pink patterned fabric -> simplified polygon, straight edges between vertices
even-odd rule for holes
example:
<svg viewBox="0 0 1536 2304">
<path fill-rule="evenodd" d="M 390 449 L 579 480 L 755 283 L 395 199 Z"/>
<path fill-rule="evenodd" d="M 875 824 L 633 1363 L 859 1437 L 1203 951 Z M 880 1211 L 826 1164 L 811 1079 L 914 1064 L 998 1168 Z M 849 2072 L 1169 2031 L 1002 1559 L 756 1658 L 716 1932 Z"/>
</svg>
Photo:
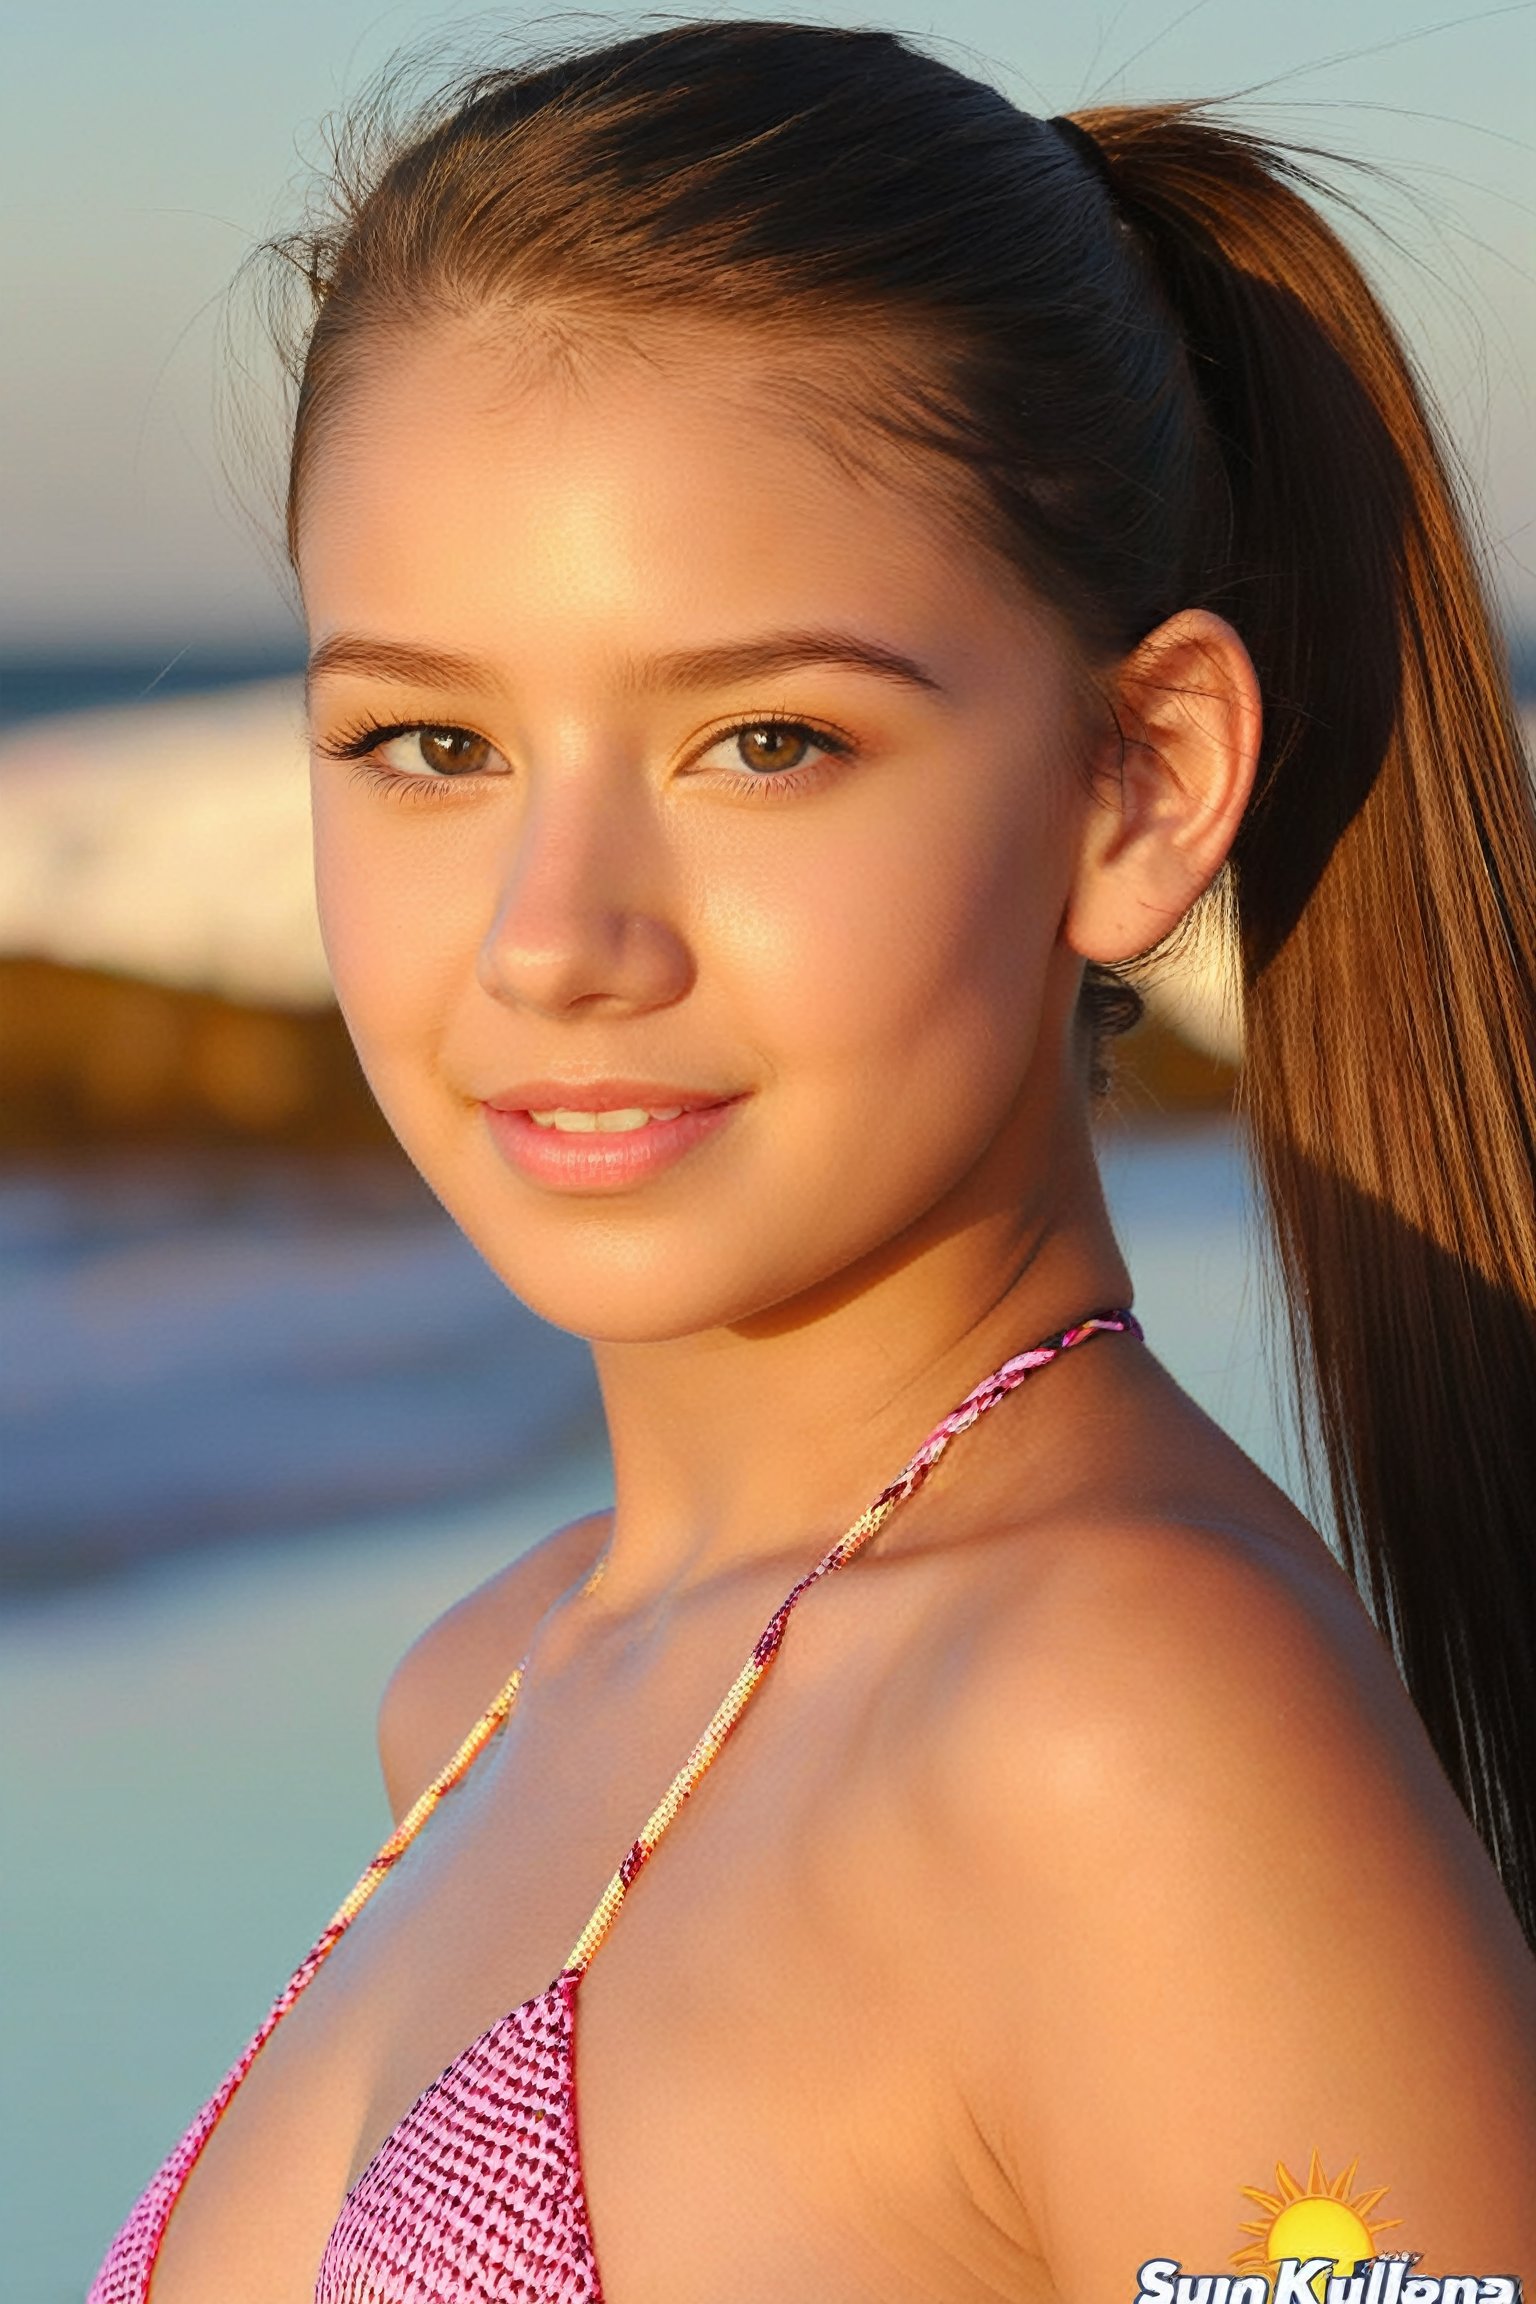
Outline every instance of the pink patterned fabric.
<svg viewBox="0 0 1536 2304">
<path fill-rule="evenodd" d="M 350 2190 L 321 2261 L 314 2304 L 603 2304 L 580 2169 L 575 2102 L 575 1997 L 581 1971 L 565 1969 L 544 1993 L 511 2012 L 467 2048 L 412 2106 Z M 302 1965 L 255 2037 L 142 2195 L 92 2285 L 86 2304 L 146 2304 L 155 2257 L 182 2185 L 261 2046 L 325 1956 L 318 1946 Z"/>
<path fill-rule="evenodd" d="M 515 2010 L 473 2043 L 419 2099 L 379 2150 L 350 2193 L 324 2252 L 315 2304 L 451 2304 L 466 2303 L 600 2304 L 601 2292 L 585 2204 L 575 2118 L 574 2023 L 579 1971 L 567 1970 L 543 1994 Z"/>
<path fill-rule="evenodd" d="M 921 1486 L 951 1440 L 1036 1371 L 1098 1333 L 1142 1334 L 1128 1310 L 1100 1312 L 1006 1362 L 972 1390 L 837 1543 L 782 1601 L 672 1786 L 625 1857 L 565 1966 L 546 1991 L 506 2015 L 462 2052 L 404 2115 L 347 2195 L 320 2264 L 314 2304 L 603 2304 L 582 2179 L 576 2105 L 575 2025 L 578 1984 L 634 1879 L 739 1720 L 778 1651 L 791 1612 L 805 1590 L 852 1559 L 898 1504 Z M 521 1664 L 456 1754 L 392 1835 L 282 1992 L 262 2025 L 149 2185 L 110 2248 L 85 2304 L 149 2304 L 154 2265 L 175 2203 L 212 2132 L 261 2049 L 373 1891 L 509 1715 L 522 1677 Z"/>
</svg>

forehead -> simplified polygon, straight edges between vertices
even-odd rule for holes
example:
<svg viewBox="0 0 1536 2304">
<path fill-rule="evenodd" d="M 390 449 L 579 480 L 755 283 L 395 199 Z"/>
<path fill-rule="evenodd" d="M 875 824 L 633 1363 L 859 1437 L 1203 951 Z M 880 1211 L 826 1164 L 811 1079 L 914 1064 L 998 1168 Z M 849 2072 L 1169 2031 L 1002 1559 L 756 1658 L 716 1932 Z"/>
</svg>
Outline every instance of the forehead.
<svg viewBox="0 0 1536 2304">
<path fill-rule="evenodd" d="M 458 322 L 378 335 L 358 349 L 306 456 L 297 533 L 298 569 L 313 632 L 359 628 L 493 651 L 512 637 L 527 649 L 582 633 L 643 652 L 781 617 L 861 619 L 967 653 L 1043 633 L 1047 616 L 1011 569 L 984 545 L 958 474 L 881 436 L 869 409 L 893 378 L 873 344 L 798 342 L 725 322 L 689 322 L 641 332 L 508 331 Z"/>
</svg>

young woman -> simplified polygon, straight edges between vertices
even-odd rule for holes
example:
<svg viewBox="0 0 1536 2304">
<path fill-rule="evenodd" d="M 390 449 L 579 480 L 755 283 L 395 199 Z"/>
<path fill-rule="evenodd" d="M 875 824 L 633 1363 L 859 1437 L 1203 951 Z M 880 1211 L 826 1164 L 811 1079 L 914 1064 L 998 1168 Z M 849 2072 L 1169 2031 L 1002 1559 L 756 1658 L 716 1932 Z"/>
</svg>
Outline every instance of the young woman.
<svg viewBox="0 0 1536 2304">
<path fill-rule="evenodd" d="M 334 222 L 285 250 L 313 291 L 293 444 L 290 539 L 309 621 L 319 897 L 339 997 L 374 1090 L 410 1156 L 497 1272 L 539 1314 L 592 1340 L 613 1440 L 616 1507 L 554 1534 L 425 1632 L 386 1691 L 380 1745 L 399 1827 L 124 2228 L 92 2292 L 98 2304 L 482 2304 L 1110 2303 L 1321 2294 L 1324 2271 L 1392 2250 L 1345 2298 L 1507 2297 L 1536 2260 L 1529 1760 L 1531 1498 L 1536 1492 L 1536 840 L 1509 702 L 1454 497 L 1402 351 L 1292 163 L 1189 109 L 1133 107 L 1046 122 L 884 33 L 708 23 L 477 80 L 342 190 Z M 1247 1104 L 1353 1576 L 1141 1344 L 1089 1137 L 1099 1046 L 1135 1005 L 1120 972 L 1171 934 L 1226 867 L 1244 964 Z"/>
</svg>

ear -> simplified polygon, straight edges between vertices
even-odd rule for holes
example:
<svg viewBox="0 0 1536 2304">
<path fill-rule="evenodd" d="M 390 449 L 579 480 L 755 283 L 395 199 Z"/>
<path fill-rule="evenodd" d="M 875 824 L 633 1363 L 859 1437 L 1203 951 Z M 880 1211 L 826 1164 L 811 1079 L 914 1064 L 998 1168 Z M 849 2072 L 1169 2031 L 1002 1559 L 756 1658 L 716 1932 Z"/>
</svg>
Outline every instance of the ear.
<svg viewBox="0 0 1536 2304">
<path fill-rule="evenodd" d="M 1116 668 L 1108 695 L 1119 724 L 1098 738 L 1092 768 L 1095 795 L 1083 818 L 1081 844 L 1063 922 L 1064 941 L 1081 958 L 1110 966 L 1148 951 L 1177 924 L 1221 869 L 1251 793 L 1263 724 L 1257 677 L 1244 644 L 1230 625 L 1210 612 L 1186 609 L 1159 626 Z"/>
</svg>

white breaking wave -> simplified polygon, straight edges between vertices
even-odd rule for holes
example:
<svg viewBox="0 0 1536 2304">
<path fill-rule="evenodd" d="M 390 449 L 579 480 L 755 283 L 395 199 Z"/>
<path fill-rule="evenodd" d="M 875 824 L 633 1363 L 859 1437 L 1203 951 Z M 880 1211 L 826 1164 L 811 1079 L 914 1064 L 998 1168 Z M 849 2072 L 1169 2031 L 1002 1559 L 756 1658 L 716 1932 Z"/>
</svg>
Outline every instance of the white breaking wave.
<svg viewBox="0 0 1536 2304">
<path fill-rule="evenodd" d="M 41 957 L 261 1005 L 315 1009 L 333 998 L 317 917 L 312 873 L 306 743 L 299 685 L 281 678 L 209 694 L 32 720 L 0 737 L 0 955 Z"/>
</svg>

